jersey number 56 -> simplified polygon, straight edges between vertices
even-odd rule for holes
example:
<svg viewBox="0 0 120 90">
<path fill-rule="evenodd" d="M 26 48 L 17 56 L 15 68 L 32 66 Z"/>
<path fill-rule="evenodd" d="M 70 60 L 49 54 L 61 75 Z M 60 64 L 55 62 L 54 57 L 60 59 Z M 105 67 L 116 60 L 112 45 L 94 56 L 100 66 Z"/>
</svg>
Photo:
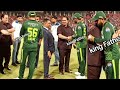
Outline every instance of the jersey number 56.
<svg viewBox="0 0 120 90">
<path fill-rule="evenodd" d="M 38 29 L 37 28 L 33 28 L 29 27 L 27 30 L 29 34 L 30 32 L 30 35 L 28 35 L 28 40 L 29 40 L 32 41 L 30 40 L 34 41 L 38 34 Z"/>
</svg>

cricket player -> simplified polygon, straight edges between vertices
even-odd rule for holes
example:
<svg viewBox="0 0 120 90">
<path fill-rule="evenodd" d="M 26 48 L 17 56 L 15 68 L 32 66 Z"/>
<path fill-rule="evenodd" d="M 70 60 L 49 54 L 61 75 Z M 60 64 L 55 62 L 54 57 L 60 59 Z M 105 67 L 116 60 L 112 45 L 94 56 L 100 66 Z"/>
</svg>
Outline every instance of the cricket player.
<svg viewBox="0 0 120 90">
<path fill-rule="evenodd" d="M 75 72 L 76 75 L 77 73 L 76 79 L 85 79 L 85 73 L 86 59 L 86 53 L 87 39 L 86 34 L 87 36 L 87 29 L 85 24 L 84 24 L 82 15 L 78 13 L 75 13 L 73 16 L 74 22 L 77 22 L 77 26 L 75 32 L 75 36 L 72 38 L 76 38 L 76 39 L 80 37 L 84 37 L 84 39 L 82 39 L 76 43 L 77 53 L 78 58 L 79 66 L 78 72 Z"/>
<path fill-rule="evenodd" d="M 116 74 L 116 79 L 119 79 L 119 60 L 120 58 L 119 53 L 120 55 L 119 46 L 119 42 L 115 44 L 113 44 L 113 48 L 112 52 L 114 60 L 115 60 L 115 64 Z M 120 36 L 120 30 L 115 30 L 117 31 L 113 34 L 112 38 L 118 38 L 116 37 Z"/>
<path fill-rule="evenodd" d="M 117 43 L 114 44 L 109 46 L 104 47 L 105 61 L 106 64 L 105 68 L 106 76 L 107 79 L 114 79 L 119 78 L 118 76 L 119 74 L 118 75 L 118 70 L 117 66 L 118 68 L 117 64 L 118 65 L 117 63 L 119 59 L 119 48 Z M 94 36 L 90 35 L 88 37 L 89 40 L 95 42 L 95 43 L 106 42 L 110 40 L 115 32 L 113 25 L 108 21 L 106 21 L 106 16 L 104 12 L 102 11 L 98 11 L 93 18 L 94 21 L 98 20 L 99 27 L 100 25 L 102 28 L 102 32 L 101 30 L 102 37 L 100 38 L 95 38 Z"/>
<path fill-rule="evenodd" d="M 34 73 L 36 58 L 38 46 L 38 40 L 41 36 L 42 38 L 43 33 L 42 35 L 43 32 L 42 32 L 40 23 L 35 20 L 36 14 L 34 11 L 32 11 L 28 12 L 28 14 L 29 20 L 25 21 L 22 26 L 20 33 L 20 37 L 21 36 L 28 33 L 30 34 L 24 38 L 23 48 L 23 52 L 22 56 L 23 54 L 21 65 L 20 64 L 19 77 L 17 78 L 21 79 L 23 78 L 25 67 L 27 56 L 30 56 L 28 57 L 29 59 L 29 65 L 30 63 L 29 70 L 29 74 L 27 78 L 28 79 L 32 79 L 33 73 Z"/>
<path fill-rule="evenodd" d="M 38 48 L 36 58 L 35 68 L 39 67 L 38 66 L 39 57 L 41 56 L 39 56 L 40 50 L 40 46 L 42 46 L 38 43 Z M 40 21 L 40 17 L 37 15 L 35 19 L 36 21 L 40 23 L 41 27 L 42 30 L 43 28 L 43 26 L 41 22 Z M 40 42 L 42 42 L 42 38 L 41 36 L 38 40 L 38 42 L 42 43 Z M 28 61 L 26 66 L 29 68 L 29 59 L 28 57 Z"/>
</svg>

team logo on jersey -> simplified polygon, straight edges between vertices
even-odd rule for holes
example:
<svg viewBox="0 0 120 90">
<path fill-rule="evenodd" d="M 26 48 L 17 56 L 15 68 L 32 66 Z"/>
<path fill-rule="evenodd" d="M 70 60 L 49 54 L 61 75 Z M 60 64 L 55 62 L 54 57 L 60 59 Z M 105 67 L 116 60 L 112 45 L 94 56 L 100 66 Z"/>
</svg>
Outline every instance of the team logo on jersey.
<svg viewBox="0 0 120 90">
<path fill-rule="evenodd" d="M 85 24 L 81 24 L 84 26 L 85 28 Z"/>
<path fill-rule="evenodd" d="M 78 25 L 78 29 L 81 29 L 80 25 L 79 27 Z"/>
<path fill-rule="evenodd" d="M 106 30 L 106 32 L 110 32 L 110 28 L 107 27 Z"/>
</svg>

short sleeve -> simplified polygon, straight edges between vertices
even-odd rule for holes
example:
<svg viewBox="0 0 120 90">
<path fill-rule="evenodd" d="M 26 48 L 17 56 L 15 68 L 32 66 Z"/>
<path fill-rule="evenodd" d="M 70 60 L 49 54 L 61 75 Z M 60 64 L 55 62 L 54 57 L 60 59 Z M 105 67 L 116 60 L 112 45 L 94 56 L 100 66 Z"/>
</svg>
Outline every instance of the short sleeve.
<svg viewBox="0 0 120 90">
<path fill-rule="evenodd" d="M 62 31 L 61 27 L 60 25 L 57 29 L 57 36 L 59 34 L 63 34 Z"/>
</svg>

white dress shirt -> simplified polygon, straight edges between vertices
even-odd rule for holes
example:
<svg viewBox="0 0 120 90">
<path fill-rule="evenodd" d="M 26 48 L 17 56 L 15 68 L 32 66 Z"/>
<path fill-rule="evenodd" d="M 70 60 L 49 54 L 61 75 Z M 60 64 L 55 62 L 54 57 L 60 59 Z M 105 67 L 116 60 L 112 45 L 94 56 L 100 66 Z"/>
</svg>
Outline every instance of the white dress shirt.
<svg viewBox="0 0 120 90">
<path fill-rule="evenodd" d="M 60 24 L 55 24 L 51 26 L 51 31 L 54 38 L 54 41 L 57 42 L 58 42 L 58 40 L 57 29 Z"/>
<path fill-rule="evenodd" d="M 12 25 L 15 30 L 14 33 L 14 39 L 18 37 L 20 37 L 20 31 L 22 26 L 21 22 L 20 24 L 17 20 L 13 22 Z"/>
</svg>

